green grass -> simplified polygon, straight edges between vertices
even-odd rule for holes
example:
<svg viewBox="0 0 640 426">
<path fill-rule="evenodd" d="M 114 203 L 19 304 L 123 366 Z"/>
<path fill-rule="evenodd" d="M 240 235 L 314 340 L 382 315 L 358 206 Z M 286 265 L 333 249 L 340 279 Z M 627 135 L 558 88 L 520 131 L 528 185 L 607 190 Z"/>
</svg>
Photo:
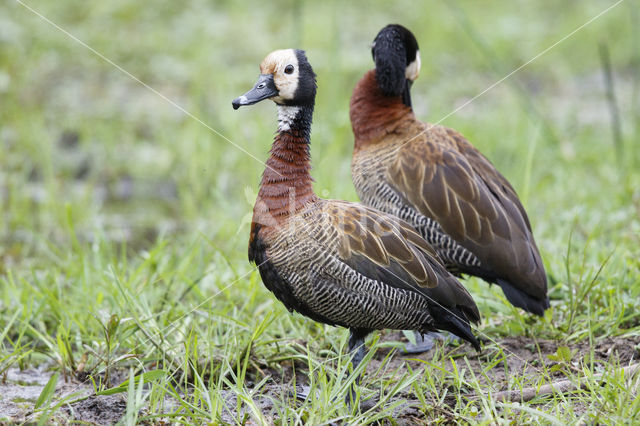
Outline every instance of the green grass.
<svg viewBox="0 0 640 426">
<path fill-rule="evenodd" d="M 295 2 L 102 2 L 29 0 L 30 6 L 264 162 L 276 127 L 274 106 L 267 103 L 233 112 L 230 101 L 253 85 L 261 59 L 274 48 L 303 47 L 318 75 L 319 88 L 312 138 L 315 190 L 323 197 L 357 200 L 349 177 L 352 137 L 348 115 L 349 96 L 355 83 L 372 65 L 369 46 L 378 29 L 392 21 L 412 28 L 421 46 L 423 69 L 412 91 L 417 116 L 458 129 L 495 163 L 521 194 L 550 277 L 551 311 L 538 322 L 509 306 L 500 292 L 475 279 L 465 281 L 484 317 L 477 333 L 487 341 L 480 357 L 464 346 L 440 348 L 431 355 L 412 359 L 394 352 L 396 333 L 375 334 L 368 340 L 373 349 L 358 372 L 364 374 L 359 393 L 372 407 L 359 413 L 339 403 L 355 376 L 348 377 L 347 332 L 292 315 L 267 290 L 246 257 L 250 215 L 263 165 L 14 1 L 0 4 L 0 385 L 10 371 L 41 368 L 60 375 L 58 391 L 42 392 L 20 418 L 63 421 L 89 397 L 88 391 L 126 395 L 125 423 L 163 418 L 182 423 L 389 423 L 414 421 L 488 423 L 626 423 L 640 414 L 639 379 L 622 376 L 616 352 L 632 351 L 640 332 L 640 9 L 635 1 L 622 3 L 453 115 L 448 114 L 614 3 L 597 1 L 570 3 L 520 1 L 491 6 L 468 1 L 448 2 Z M 565 378 L 587 380 L 583 390 L 520 404 L 495 401 L 491 392 L 544 384 Z M 604 44 L 609 50 L 620 117 L 623 155 L 617 160 L 598 45 Z M 311 385 L 311 398 L 301 403 L 290 395 L 293 382 Z M 507 342 L 520 337 L 539 354 L 526 359 Z M 613 341 L 619 343 L 604 360 L 597 349 Z M 160 370 L 164 372 L 134 380 L 129 377 Z"/>
</svg>

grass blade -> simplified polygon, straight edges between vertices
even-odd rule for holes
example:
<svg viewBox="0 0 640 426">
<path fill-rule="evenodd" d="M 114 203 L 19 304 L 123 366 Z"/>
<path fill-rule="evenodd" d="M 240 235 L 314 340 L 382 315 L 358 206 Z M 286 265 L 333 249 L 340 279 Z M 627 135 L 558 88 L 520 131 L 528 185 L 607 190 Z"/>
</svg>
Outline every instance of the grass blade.
<svg viewBox="0 0 640 426">
<path fill-rule="evenodd" d="M 146 372 L 140 375 L 135 376 L 134 381 L 136 384 L 140 382 L 141 379 L 143 383 L 148 383 L 164 377 L 167 373 L 163 370 L 151 370 L 153 371 Z M 102 391 L 96 392 L 96 395 L 110 395 L 125 392 L 128 390 L 130 379 L 127 379 L 119 385 Z"/>
<path fill-rule="evenodd" d="M 59 378 L 59 373 L 55 372 L 57 373 L 53 374 L 41 392 L 36 402 L 34 407 L 36 410 L 45 405 L 49 403 L 55 391 L 56 386 Z"/>
</svg>

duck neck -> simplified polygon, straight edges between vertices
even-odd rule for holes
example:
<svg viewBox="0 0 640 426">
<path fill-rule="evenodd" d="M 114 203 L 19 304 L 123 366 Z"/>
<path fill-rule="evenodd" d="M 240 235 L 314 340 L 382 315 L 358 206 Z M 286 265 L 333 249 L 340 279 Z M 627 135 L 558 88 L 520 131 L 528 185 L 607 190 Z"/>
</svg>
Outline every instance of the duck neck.
<svg viewBox="0 0 640 426">
<path fill-rule="evenodd" d="M 371 144 L 387 140 L 390 133 L 400 132 L 408 120 L 415 120 L 412 108 L 406 103 L 410 104 L 408 90 L 406 95 L 391 96 L 385 95 L 378 85 L 375 70 L 369 70 L 355 87 L 350 103 L 350 117 L 355 138 L 355 144 L 354 148 L 356 151 Z"/>
<path fill-rule="evenodd" d="M 299 211 L 307 204 L 317 199 L 312 187 L 313 180 L 310 174 L 310 134 L 313 111 L 313 106 L 292 106 L 278 105 L 278 132 L 275 137 L 261 182 L 257 200 L 254 210 L 254 221 L 263 225 L 274 225 L 280 223 Z"/>
</svg>

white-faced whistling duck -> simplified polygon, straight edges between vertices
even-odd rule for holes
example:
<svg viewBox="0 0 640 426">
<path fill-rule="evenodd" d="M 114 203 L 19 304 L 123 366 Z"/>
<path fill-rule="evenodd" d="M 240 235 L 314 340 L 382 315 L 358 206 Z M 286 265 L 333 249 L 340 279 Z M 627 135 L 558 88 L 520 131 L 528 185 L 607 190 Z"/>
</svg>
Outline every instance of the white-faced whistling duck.
<svg viewBox="0 0 640 426">
<path fill-rule="evenodd" d="M 344 327 L 350 329 L 349 350 L 353 352 L 352 362 L 354 370 L 365 355 L 364 338 L 375 329 L 403 329 L 427 332 L 439 329 L 447 330 L 468 341 L 478 350 L 479 345 L 470 328 L 469 322 L 479 322 L 479 312 L 469 293 L 443 265 L 433 248 L 407 223 L 391 215 L 358 203 L 321 199 L 313 191 L 310 170 L 310 132 L 316 92 L 316 76 L 303 51 L 288 49 L 271 52 L 261 63 L 259 79 L 252 89 L 232 102 L 234 109 L 268 99 L 276 102 L 278 113 L 278 130 L 272 145 L 253 212 L 249 244 L 249 260 L 257 265 L 264 284 L 288 308 L 321 323 Z"/>
<path fill-rule="evenodd" d="M 541 316 L 549 306 L 546 275 L 527 215 L 514 189 L 489 161 L 459 133 L 446 127 L 426 124 L 416 119 L 411 105 L 410 88 L 420 71 L 420 59 L 417 40 L 410 31 L 399 25 L 388 25 L 378 33 L 371 49 L 376 68 L 368 71 L 355 87 L 350 104 L 350 116 L 355 139 L 352 163 L 352 176 L 358 195 L 363 203 L 407 221 L 430 243 L 452 273 L 473 275 L 500 286 L 510 304 Z"/>
</svg>

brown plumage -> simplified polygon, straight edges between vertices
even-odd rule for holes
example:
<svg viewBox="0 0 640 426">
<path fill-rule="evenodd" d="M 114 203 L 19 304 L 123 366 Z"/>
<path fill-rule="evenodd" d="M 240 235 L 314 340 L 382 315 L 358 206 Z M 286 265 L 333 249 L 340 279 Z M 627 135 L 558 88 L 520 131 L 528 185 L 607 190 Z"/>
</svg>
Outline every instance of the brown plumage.
<svg viewBox="0 0 640 426">
<path fill-rule="evenodd" d="M 263 99 L 273 99 L 278 104 L 279 130 L 273 143 L 254 209 L 249 246 L 249 259 L 257 264 L 264 283 L 286 307 L 321 322 L 346 327 L 351 330 L 350 349 L 360 348 L 354 357 L 354 365 L 363 358 L 363 337 L 375 329 L 411 329 L 423 332 L 438 329 L 449 330 L 479 347 L 468 322 L 480 320 L 477 307 L 464 287 L 445 269 L 435 251 L 411 226 L 395 217 L 357 203 L 321 199 L 313 193 L 310 171 L 309 138 L 315 92 L 315 76 L 302 51 L 290 49 L 271 53 L 263 63 L 271 64 L 268 74 L 262 74 L 255 88 L 233 101 L 234 107 L 253 104 Z M 284 97 L 276 82 L 285 79 L 288 95 Z"/>
<path fill-rule="evenodd" d="M 414 36 L 403 27 L 393 25 L 384 28 L 375 39 L 373 52 L 377 68 L 367 72 L 354 89 L 350 106 L 350 115 L 355 139 L 352 166 L 352 175 L 357 192 L 364 203 L 407 220 L 432 244 L 451 271 L 478 276 L 501 286 L 508 300 L 514 305 L 541 316 L 548 306 L 546 275 L 527 215 L 512 186 L 481 153 L 456 131 L 440 126 L 425 124 L 416 119 L 411 107 L 409 70 L 419 69 L 419 54 Z M 389 76 L 399 76 L 402 80 L 391 85 Z M 410 76 L 416 79 L 417 71 Z"/>
</svg>

